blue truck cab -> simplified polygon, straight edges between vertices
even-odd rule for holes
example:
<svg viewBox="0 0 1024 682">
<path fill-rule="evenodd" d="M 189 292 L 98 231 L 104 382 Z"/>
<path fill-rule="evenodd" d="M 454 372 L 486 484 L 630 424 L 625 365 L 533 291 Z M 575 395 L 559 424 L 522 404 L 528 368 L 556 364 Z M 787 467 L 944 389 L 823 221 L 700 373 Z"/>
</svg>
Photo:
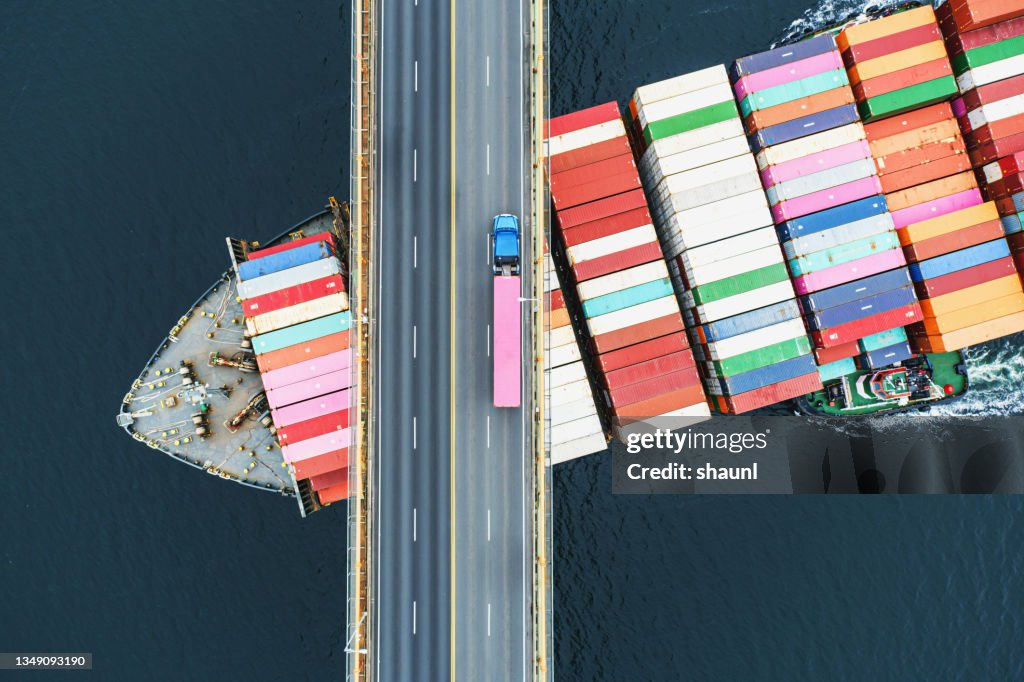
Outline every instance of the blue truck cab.
<svg viewBox="0 0 1024 682">
<path fill-rule="evenodd" d="M 495 275 L 519 275 L 520 271 L 519 256 L 519 221 L 515 215 L 507 214 L 501 214 L 494 217 L 492 231 L 493 259 L 493 271 Z"/>
</svg>

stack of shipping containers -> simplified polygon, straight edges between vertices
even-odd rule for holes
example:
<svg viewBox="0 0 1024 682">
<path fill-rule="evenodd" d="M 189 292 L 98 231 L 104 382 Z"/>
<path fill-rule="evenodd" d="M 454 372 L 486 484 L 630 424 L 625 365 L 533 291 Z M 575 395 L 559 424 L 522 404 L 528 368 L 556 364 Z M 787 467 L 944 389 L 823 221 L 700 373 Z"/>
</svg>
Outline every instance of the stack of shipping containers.
<svg viewBox="0 0 1024 682">
<path fill-rule="evenodd" d="M 953 101 L 953 112 L 957 117 L 975 169 L 980 169 L 979 178 L 984 187 L 986 198 L 995 202 L 1001 217 L 1008 242 L 1020 272 L 1024 272 L 1024 234 L 1021 229 L 1024 216 L 1024 196 L 1021 173 L 1024 168 L 1024 6 L 1019 3 L 973 2 L 946 3 L 937 10 L 961 96 Z"/>
<path fill-rule="evenodd" d="M 545 252 L 545 301 L 548 314 L 545 331 L 548 335 L 547 351 L 544 356 L 544 368 L 548 391 L 547 414 L 551 464 L 555 464 L 605 450 L 607 443 L 601 421 L 598 415 L 592 391 L 575 333 L 565 302 L 558 276 L 549 254 Z"/>
<path fill-rule="evenodd" d="M 291 466 L 296 481 L 308 479 L 322 505 L 348 498 L 348 465 L 351 363 L 349 302 L 344 283 L 342 264 L 336 254 L 336 246 L 330 233 L 321 233 L 250 253 L 247 260 L 238 264 L 238 292 L 272 417 L 285 462 Z"/>
<path fill-rule="evenodd" d="M 717 66 L 638 88 L 629 106 L 634 140 L 641 153 L 640 168 L 653 209 L 654 219 L 678 299 L 683 309 L 691 341 L 712 406 L 721 413 L 742 413 L 805 394 L 821 388 L 807 335 L 802 323 L 753 156 L 749 149 L 724 66 Z"/>
<path fill-rule="evenodd" d="M 605 403 L 612 415 L 612 429 L 620 440 L 634 423 L 661 416 L 707 417 L 709 412 L 683 328 L 683 324 L 617 105 L 613 102 L 550 120 L 548 141 L 550 188 L 555 211 L 554 230 L 568 266 L 570 310 L 577 311 L 585 327 L 591 364 L 595 369 Z"/>
<path fill-rule="evenodd" d="M 902 326 L 921 319 L 920 309 L 869 148 L 840 52 L 832 35 L 825 35 L 737 60 L 733 70 L 734 88 L 751 142 L 807 328 L 811 333 L 820 377 L 825 382 L 862 368 L 871 369 L 901 361 L 913 356 Z"/>
</svg>

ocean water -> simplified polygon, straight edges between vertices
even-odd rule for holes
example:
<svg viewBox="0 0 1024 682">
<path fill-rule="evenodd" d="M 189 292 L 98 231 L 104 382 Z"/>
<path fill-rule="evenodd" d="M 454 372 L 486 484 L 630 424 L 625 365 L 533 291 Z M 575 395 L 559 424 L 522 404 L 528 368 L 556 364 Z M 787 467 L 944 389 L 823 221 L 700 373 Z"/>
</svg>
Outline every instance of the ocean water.
<svg viewBox="0 0 1024 682">
<path fill-rule="evenodd" d="M 1024 624 L 1020 618 L 1024 601 L 1024 501 L 1020 497 L 612 496 L 611 454 L 605 453 L 560 465 L 554 473 L 554 597 L 555 677 L 559 680 L 707 680 L 720 681 L 1015 680 L 1024 678 Z M 669 0 L 597 0 L 588 2 L 553 2 L 551 16 L 552 116 L 613 99 L 625 105 L 636 86 L 734 59 L 863 11 L 866 5 L 842 0 L 683 4 Z M 964 400 L 932 409 L 933 415 L 1020 414 L 1024 409 L 1020 335 L 968 350 L 972 389 Z M 927 418 L 912 427 L 927 429 Z"/>
</svg>

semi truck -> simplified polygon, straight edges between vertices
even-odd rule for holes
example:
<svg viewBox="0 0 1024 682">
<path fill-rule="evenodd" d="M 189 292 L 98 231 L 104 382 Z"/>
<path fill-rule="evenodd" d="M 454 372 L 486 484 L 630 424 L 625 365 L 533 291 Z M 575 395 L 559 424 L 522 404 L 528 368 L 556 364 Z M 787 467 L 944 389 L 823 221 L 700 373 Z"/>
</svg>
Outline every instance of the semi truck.
<svg viewBox="0 0 1024 682">
<path fill-rule="evenodd" d="M 495 407 L 519 408 L 521 401 L 521 300 L 519 240 L 519 223 L 516 215 L 502 214 L 494 217 L 492 228 L 493 298 L 493 401 Z"/>
</svg>

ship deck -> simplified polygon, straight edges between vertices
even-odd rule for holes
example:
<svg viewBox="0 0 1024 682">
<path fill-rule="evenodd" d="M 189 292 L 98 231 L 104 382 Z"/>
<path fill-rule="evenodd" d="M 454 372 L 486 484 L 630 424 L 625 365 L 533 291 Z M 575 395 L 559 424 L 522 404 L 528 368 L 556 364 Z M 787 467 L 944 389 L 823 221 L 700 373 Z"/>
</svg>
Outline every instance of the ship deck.
<svg viewBox="0 0 1024 682">
<path fill-rule="evenodd" d="M 251 350 L 242 349 L 244 323 L 234 270 L 229 269 L 186 310 L 146 364 L 122 403 L 117 423 L 137 440 L 182 462 L 216 476 L 261 489 L 295 496 L 295 482 L 285 464 L 274 434 L 259 419 L 267 410 L 265 402 L 258 404 L 263 388 Z M 261 246 L 266 246 L 332 229 L 332 213 L 324 211 L 305 220 Z M 214 354 L 227 361 L 248 363 L 251 372 L 229 365 L 212 366 L 211 358 Z M 193 415 L 204 415 L 205 436 L 197 435 Z M 185 386 L 179 370 L 183 366 L 191 367 L 192 386 Z M 225 423 L 244 412 L 244 416 L 235 429 Z M 255 397 L 258 405 L 247 410 Z"/>
</svg>

